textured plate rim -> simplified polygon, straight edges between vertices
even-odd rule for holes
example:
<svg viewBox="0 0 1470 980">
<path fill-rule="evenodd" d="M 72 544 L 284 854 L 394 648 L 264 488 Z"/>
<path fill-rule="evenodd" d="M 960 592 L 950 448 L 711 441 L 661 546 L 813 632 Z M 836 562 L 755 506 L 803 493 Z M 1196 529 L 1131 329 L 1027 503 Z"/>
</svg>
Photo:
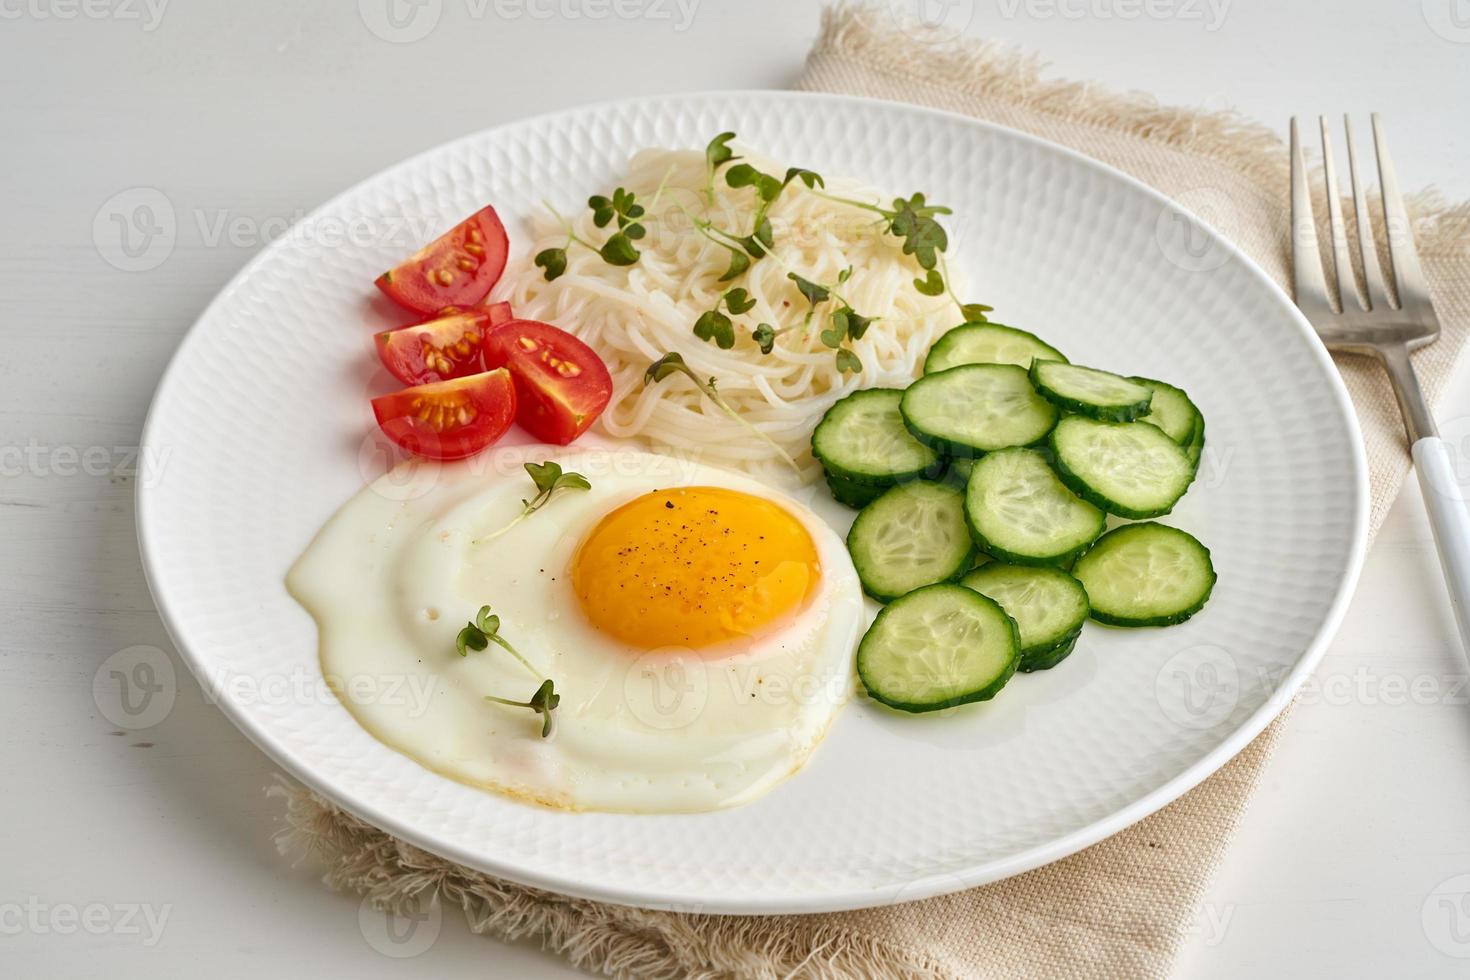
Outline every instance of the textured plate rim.
<svg viewBox="0 0 1470 980">
<path fill-rule="evenodd" d="M 1331 603 L 1311 643 L 1260 706 L 1206 754 L 1176 776 L 1105 817 L 1068 834 L 1005 858 L 988 861 L 960 871 L 916 877 L 901 887 L 902 901 L 920 900 L 994 882 L 1058 861 L 1121 831 L 1163 808 L 1207 779 L 1238 754 L 1284 710 L 1319 661 L 1340 626 L 1359 579 L 1367 548 L 1369 498 L 1366 455 L 1356 412 L 1345 385 L 1325 346 L 1282 288 L 1228 238 L 1201 220 L 1201 228 L 1282 306 L 1324 371 L 1339 418 L 1347 425 L 1355 502 L 1347 564 Z M 184 642 L 160 581 L 159 560 L 150 543 L 150 529 L 156 521 L 147 484 L 140 480 L 135 492 L 137 535 L 145 580 L 171 642 L 205 692 L 238 730 L 297 781 L 364 821 L 429 852 L 506 880 L 574 897 L 653 909 L 698 907 L 702 913 L 771 915 L 834 912 L 891 904 L 893 891 L 849 890 L 763 897 L 721 898 L 706 894 L 590 886 L 574 877 L 541 872 L 487 858 L 430 835 L 342 791 L 283 746 L 248 711 L 218 690 L 204 657 L 195 654 Z M 773 112 L 793 103 L 828 103 L 896 109 L 1004 134 L 1094 170 L 1169 208 L 1176 203 L 1140 180 L 1094 158 L 1033 135 L 951 111 L 857 96 L 775 90 L 736 89 L 689 92 L 606 100 L 515 119 L 433 146 L 369 175 L 325 201 L 301 220 L 310 222 L 369 185 L 459 145 L 490 137 L 502 129 L 547 122 L 591 110 L 705 98 L 757 100 L 772 103 Z M 160 377 L 140 435 L 140 452 L 149 453 L 159 410 L 192 345 L 200 342 L 200 328 L 283 243 L 277 240 L 249 260 L 215 296 L 190 326 Z"/>
</svg>

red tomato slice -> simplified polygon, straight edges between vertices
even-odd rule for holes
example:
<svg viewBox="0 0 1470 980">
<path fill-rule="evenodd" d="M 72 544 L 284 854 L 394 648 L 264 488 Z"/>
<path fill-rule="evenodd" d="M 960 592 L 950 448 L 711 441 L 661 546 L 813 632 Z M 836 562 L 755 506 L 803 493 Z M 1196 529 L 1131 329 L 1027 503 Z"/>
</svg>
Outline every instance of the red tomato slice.
<svg viewBox="0 0 1470 980">
<path fill-rule="evenodd" d="M 440 318 L 467 313 L 489 313 L 493 316 L 492 325 L 496 325 L 514 319 L 511 305 L 507 302 L 499 302 L 476 306 L 447 306 L 423 319 L 418 323 L 427 323 Z"/>
<path fill-rule="evenodd" d="M 491 368 L 508 367 L 515 381 L 518 403 L 517 422 L 535 437 L 545 442 L 564 445 L 579 437 L 605 409 L 612 396 L 612 379 L 604 363 L 590 347 L 569 333 L 548 324 L 526 320 L 512 320 L 492 330 L 484 344 L 484 364 Z"/>
<path fill-rule="evenodd" d="M 508 371 L 501 369 L 452 380 L 416 386 L 372 400 L 372 407 L 381 429 L 395 444 L 418 456 L 440 460 L 454 460 L 475 454 L 500 439 L 510 427 L 516 415 L 515 387 Z"/>
<path fill-rule="evenodd" d="M 376 284 L 386 295 L 405 308 L 425 314 L 434 313 L 450 306 L 468 307 L 480 303 L 499 279 L 505 265 L 508 249 L 506 232 L 493 207 L 486 207 L 417 253 L 405 262 L 377 279 Z"/>
<path fill-rule="evenodd" d="M 417 385 L 467 376 L 481 371 L 481 348 L 484 338 L 494 326 L 512 319 L 509 303 L 499 303 L 482 309 L 457 310 L 420 323 L 379 333 L 375 338 L 378 354 L 387 370 L 406 385 Z"/>
</svg>

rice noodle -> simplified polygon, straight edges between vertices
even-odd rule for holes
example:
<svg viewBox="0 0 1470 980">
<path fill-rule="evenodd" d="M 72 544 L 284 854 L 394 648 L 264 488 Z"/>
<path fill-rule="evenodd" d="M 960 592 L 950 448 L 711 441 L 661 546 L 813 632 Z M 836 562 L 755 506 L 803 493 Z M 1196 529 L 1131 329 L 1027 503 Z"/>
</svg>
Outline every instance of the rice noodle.
<svg viewBox="0 0 1470 980">
<path fill-rule="evenodd" d="M 667 352 L 679 352 L 698 375 L 716 377 L 719 391 L 731 407 L 799 463 L 806 481 L 818 475 L 808 450 L 811 430 L 829 405 L 853 389 L 905 385 L 914 378 L 931 343 L 960 318 L 950 299 L 921 295 L 912 284 L 923 272 L 873 212 L 827 199 L 793 180 L 770 210 L 776 248 L 736 280 L 720 283 L 731 255 L 693 228 L 691 214 L 738 235 L 749 233 L 757 203 L 752 188 L 733 189 L 717 178 L 712 201 L 707 198 L 705 160 L 700 152 L 645 150 L 633 157 L 623 183 L 648 210 L 638 263 L 627 268 L 610 265 L 588 247 L 571 245 L 565 273 L 550 283 L 532 263 L 534 254 L 566 244 L 566 229 L 551 212 L 534 220 L 534 243 L 507 269 L 494 298 L 511 302 L 518 317 L 553 323 L 578 335 L 602 356 L 614 378 L 614 400 L 596 425 L 609 436 L 637 440 L 660 451 L 789 481 L 792 473 L 771 447 L 725 415 L 680 374 L 645 389 L 642 376 L 650 363 Z M 860 314 L 878 318 L 852 348 L 862 362 L 862 371 L 844 375 L 836 369 L 834 353 L 819 338 L 838 302 L 823 303 L 807 328 L 800 327 L 809 305 L 787 276 L 789 271 L 830 287 L 849 266 L 853 275 L 836 290 Z M 693 324 L 728 288 L 743 286 L 757 305 L 747 313 L 733 316 L 738 342 L 728 352 L 693 335 Z M 826 192 L 857 201 L 886 202 L 875 190 L 852 180 L 831 178 Z M 589 209 L 580 206 L 569 225 L 582 240 L 601 245 L 610 232 L 596 227 Z M 749 334 L 761 322 L 794 329 L 779 336 L 772 354 L 763 355 Z M 784 175 L 786 166 L 740 151 L 743 159 L 766 173 Z"/>
</svg>

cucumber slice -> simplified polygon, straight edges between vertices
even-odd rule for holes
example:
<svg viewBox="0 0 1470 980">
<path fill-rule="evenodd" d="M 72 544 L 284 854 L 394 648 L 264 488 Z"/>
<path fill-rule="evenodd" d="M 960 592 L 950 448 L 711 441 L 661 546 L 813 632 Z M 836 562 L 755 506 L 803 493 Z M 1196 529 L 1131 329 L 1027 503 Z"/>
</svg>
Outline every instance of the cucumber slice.
<svg viewBox="0 0 1470 980">
<path fill-rule="evenodd" d="M 944 463 L 939 453 L 914 439 L 905 426 L 899 407 L 904 393 L 900 389 L 879 389 L 859 390 L 836 402 L 825 414 L 812 435 L 812 452 L 829 474 L 855 483 L 882 486 L 937 473 Z"/>
<path fill-rule="evenodd" d="M 1186 450 L 1192 466 L 1197 470 L 1205 443 L 1205 421 L 1202 415 L 1197 418 L 1195 429 Z"/>
<path fill-rule="evenodd" d="M 917 481 L 895 486 L 866 507 L 857 516 L 847 536 L 848 548 L 865 591 L 880 602 L 887 602 L 923 586 L 955 580 L 970 567 L 974 548 L 964 517 L 964 492 L 945 484 Z"/>
<path fill-rule="evenodd" d="M 916 590 L 884 607 L 861 641 L 856 655 L 857 672 L 868 693 L 877 700 L 901 711 L 925 712 L 992 698 L 1014 674 L 1019 662 L 1019 644 L 1015 622 L 990 598 L 956 584 L 939 584 Z"/>
<path fill-rule="evenodd" d="M 834 498 L 841 504 L 856 509 L 861 509 L 883 494 L 887 488 L 883 487 L 856 483 L 824 472 L 825 480 Z"/>
<path fill-rule="evenodd" d="M 1084 587 L 1072 576 L 1056 568 L 1029 567 L 993 562 L 965 574 L 959 583 L 995 600 L 1017 624 L 1021 650 L 1021 671 L 1039 669 L 1030 665 L 1075 639 L 1091 611 Z"/>
<path fill-rule="evenodd" d="M 1036 358 L 1066 362 L 1067 358 L 1053 347 L 1026 331 L 996 323 L 966 323 L 950 330 L 936 341 L 927 354 L 923 374 L 932 374 L 960 365 L 984 363 L 1014 365 L 1027 369 Z"/>
<path fill-rule="evenodd" d="M 1016 449 L 989 454 L 974 463 L 966 494 L 965 511 L 970 530 L 980 549 L 996 558 L 1016 564 L 1062 566 L 1071 561 L 1103 532 L 1106 517 L 1098 508 L 1074 495 L 1058 478 L 1039 451 Z"/>
<path fill-rule="evenodd" d="M 1121 526 L 1105 534 L 1077 563 L 1072 573 L 1082 583 L 1090 599 L 1094 620 L 1117 626 L 1164 626 L 1186 621 L 1206 604 L 1217 578 L 1208 550 L 1193 536 L 1181 530 L 1153 522 Z"/>
<path fill-rule="evenodd" d="M 1018 671 L 1027 673 L 1050 669 L 1064 660 L 1073 652 L 1080 637 L 1079 633 L 1050 650 L 1040 652 L 1022 658 Z"/>
<path fill-rule="evenodd" d="M 1155 426 L 1137 423 L 1106 423 L 1079 416 L 1067 416 L 1055 428 L 1050 439 L 1057 470 L 1064 483 L 1084 499 L 1109 512 L 1127 518 L 1146 518 L 1167 514 L 1193 481 L 1196 472 L 1186 451 Z"/>
<path fill-rule="evenodd" d="M 1037 360 L 1030 367 L 1030 380 L 1039 392 L 1050 401 L 1064 410 L 1107 421 L 1131 421 L 1148 412 L 1153 395 L 1153 389 L 1145 385 L 1111 373 L 1061 362 Z"/>
<path fill-rule="evenodd" d="M 920 442 L 957 456 L 966 457 L 1011 447 L 1031 445 L 1042 439 L 1055 425 L 1058 413 L 1054 406 L 1036 393 L 1023 369 L 1013 365 L 982 364 L 961 366 L 923 377 L 910 386 L 902 397 L 901 411 L 910 431 Z"/>
<path fill-rule="evenodd" d="M 1192 441 L 1197 425 L 1202 419 L 1201 413 L 1183 390 L 1163 382 L 1139 377 L 1128 379 L 1151 388 L 1154 394 L 1148 412 L 1137 420 L 1157 426 L 1177 443 L 1187 447 Z"/>
</svg>

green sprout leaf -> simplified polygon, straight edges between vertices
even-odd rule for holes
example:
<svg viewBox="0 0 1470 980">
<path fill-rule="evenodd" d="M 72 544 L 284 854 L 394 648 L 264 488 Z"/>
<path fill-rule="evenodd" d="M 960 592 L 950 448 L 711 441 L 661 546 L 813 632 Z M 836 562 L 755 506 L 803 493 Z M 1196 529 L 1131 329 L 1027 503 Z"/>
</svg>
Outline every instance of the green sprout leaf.
<svg viewBox="0 0 1470 980">
<path fill-rule="evenodd" d="M 947 235 L 942 226 L 935 220 L 934 214 L 949 213 L 948 208 L 938 208 L 926 205 L 924 195 L 916 193 L 908 200 L 894 199 L 894 211 L 889 230 L 903 241 L 902 251 L 906 254 L 913 255 L 923 269 L 933 270 L 937 263 L 937 253 L 946 250 L 948 242 Z"/>
<path fill-rule="evenodd" d="M 529 707 L 543 717 L 543 724 L 541 735 L 544 739 L 549 737 L 553 728 L 553 713 L 560 703 L 560 695 L 554 691 L 554 682 L 550 679 L 546 679 L 538 688 L 529 703 Z"/>
<path fill-rule="evenodd" d="M 844 317 L 846 332 L 849 338 L 854 341 L 860 340 L 874 321 L 874 318 L 864 316 L 858 313 L 850 307 L 845 307 L 837 312 Z"/>
<path fill-rule="evenodd" d="M 726 173 L 726 183 L 732 188 L 753 187 L 762 201 L 769 204 L 779 195 L 784 186 L 782 181 L 747 164 L 742 163 L 731 167 Z"/>
<path fill-rule="evenodd" d="M 456 649 L 461 657 L 466 657 L 469 650 L 482 651 L 488 647 L 489 643 L 487 635 L 471 622 L 457 634 Z"/>
<path fill-rule="evenodd" d="M 782 185 L 789 184 L 794 178 L 798 179 L 810 189 L 820 186 L 825 188 L 825 181 L 820 175 L 808 169 L 797 167 L 791 167 L 787 171 Z"/>
<path fill-rule="evenodd" d="M 563 248 L 548 248 L 536 254 L 533 260 L 534 264 L 544 270 L 544 277 L 546 281 L 553 281 L 562 275 L 566 270 L 568 262 L 567 250 Z"/>
<path fill-rule="evenodd" d="M 773 350 L 778 333 L 774 327 L 767 323 L 760 323 L 752 333 L 752 338 L 757 344 L 763 354 L 770 354 Z"/>
<path fill-rule="evenodd" d="M 735 288 L 728 291 L 722 296 L 728 310 L 732 313 L 738 315 L 746 313 L 756 305 L 756 301 L 748 295 L 747 289 L 742 288 Z"/>
<path fill-rule="evenodd" d="M 774 247 L 774 234 L 772 225 L 768 218 L 762 213 L 757 216 L 752 234 L 738 240 L 740 244 L 751 257 L 758 259 L 768 254 Z"/>
<path fill-rule="evenodd" d="M 736 132 L 728 131 L 718 135 L 707 144 L 705 153 L 707 166 L 712 169 L 716 169 L 726 163 L 739 159 L 728 144 L 736 137 Z"/>
<path fill-rule="evenodd" d="M 706 342 L 713 340 L 720 349 L 728 350 L 734 346 L 735 336 L 733 324 L 729 318 L 717 309 L 704 312 L 696 321 L 693 331 L 696 336 Z"/>
<path fill-rule="evenodd" d="M 490 605 L 484 605 L 478 612 L 473 624 L 477 628 L 486 636 L 492 636 L 498 633 L 500 622 L 498 615 L 492 615 Z"/>
<path fill-rule="evenodd" d="M 641 255 L 625 232 L 619 232 L 611 236 L 603 246 L 599 249 L 599 253 L 605 261 L 614 266 L 630 266 L 636 264 Z"/>
<path fill-rule="evenodd" d="M 945 293 L 945 283 L 940 273 L 935 269 L 929 269 L 926 277 L 922 279 L 915 279 L 913 283 L 916 290 L 925 296 L 939 296 Z"/>
<path fill-rule="evenodd" d="M 827 300 L 830 295 L 830 290 L 826 287 L 806 279 L 794 272 L 790 272 L 787 278 L 796 284 L 797 288 L 808 301 L 810 305 L 814 307 Z"/>
<path fill-rule="evenodd" d="M 726 272 L 719 278 L 718 282 L 727 282 L 739 277 L 749 269 L 751 262 L 750 257 L 744 252 L 730 247 L 730 265 Z"/>
<path fill-rule="evenodd" d="M 698 379 L 688 367 L 682 356 L 676 352 L 670 352 L 650 364 L 644 375 L 644 386 L 659 383 L 676 373 L 684 373 L 689 376 L 698 384 Z"/>
<path fill-rule="evenodd" d="M 862 370 L 862 362 L 852 351 L 845 348 L 839 348 L 834 356 L 837 369 L 842 373 L 855 373 Z"/>
<path fill-rule="evenodd" d="M 961 312 L 967 322 L 983 323 L 987 321 L 986 313 L 993 311 L 993 307 L 983 304 L 973 303 L 961 305 Z"/>
</svg>

